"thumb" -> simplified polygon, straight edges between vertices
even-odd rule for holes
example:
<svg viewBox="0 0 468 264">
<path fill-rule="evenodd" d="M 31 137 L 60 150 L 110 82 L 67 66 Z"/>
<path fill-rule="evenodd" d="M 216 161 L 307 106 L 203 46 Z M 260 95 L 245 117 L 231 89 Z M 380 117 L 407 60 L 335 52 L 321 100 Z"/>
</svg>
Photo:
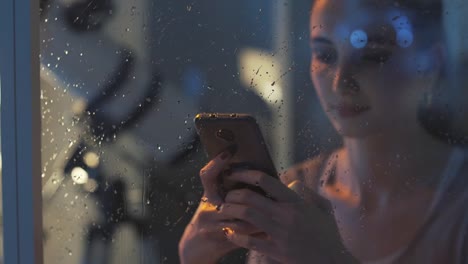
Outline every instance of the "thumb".
<svg viewBox="0 0 468 264">
<path fill-rule="evenodd" d="M 204 195 L 211 203 L 216 204 L 221 204 L 223 201 L 219 194 L 220 193 L 219 186 L 219 178 L 221 174 L 226 167 L 229 163 L 230 158 L 232 157 L 233 153 L 231 148 L 219 154 L 213 159 L 203 168 L 200 171 L 200 177 L 204 190 Z"/>
<path fill-rule="evenodd" d="M 312 192 L 312 190 L 311 190 L 305 186 L 302 181 L 298 180 L 293 180 L 288 186 L 288 188 L 295 192 L 300 198 L 307 202 L 313 202 L 310 200 L 310 196 Z"/>
<path fill-rule="evenodd" d="M 306 186 L 302 181 L 298 180 L 295 180 L 289 184 L 288 188 L 292 190 L 303 200 L 308 204 L 311 204 L 317 207 L 326 212 L 332 212 L 332 206 L 330 202 L 325 198 Z"/>
</svg>

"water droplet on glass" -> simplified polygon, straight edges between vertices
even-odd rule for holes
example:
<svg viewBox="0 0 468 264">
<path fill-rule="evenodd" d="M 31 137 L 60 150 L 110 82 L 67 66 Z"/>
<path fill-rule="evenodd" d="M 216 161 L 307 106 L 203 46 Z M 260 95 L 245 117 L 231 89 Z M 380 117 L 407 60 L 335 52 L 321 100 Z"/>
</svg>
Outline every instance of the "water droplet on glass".
<svg viewBox="0 0 468 264">
<path fill-rule="evenodd" d="M 192 6 L 188 5 L 187 6 L 186 8 L 188 9 L 186 10 L 190 12 L 192 8 Z"/>
<path fill-rule="evenodd" d="M 126 28 L 125 30 L 126 32 L 130 32 L 130 28 Z"/>
<path fill-rule="evenodd" d="M 193 149 L 193 145 L 191 144 L 190 143 L 187 147 L 188 151 L 189 150 Z"/>
</svg>

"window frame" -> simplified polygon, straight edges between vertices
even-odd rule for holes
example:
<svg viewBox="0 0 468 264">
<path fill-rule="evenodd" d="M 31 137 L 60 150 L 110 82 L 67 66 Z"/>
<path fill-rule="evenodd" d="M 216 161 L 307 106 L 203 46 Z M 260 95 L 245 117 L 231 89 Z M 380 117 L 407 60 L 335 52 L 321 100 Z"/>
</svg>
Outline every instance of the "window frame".
<svg viewBox="0 0 468 264">
<path fill-rule="evenodd" d="M 0 6 L 0 34 L 3 38 L 0 42 L 1 90 L 1 143 L 3 163 L 2 171 L 3 207 L 4 263 L 18 263 L 22 264 L 31 263 L 43 264 L 42 231 L 41 162 L 40 141 L 41 129 L 39 67 L 39 0 L 2 0 Z"/>
</svg>

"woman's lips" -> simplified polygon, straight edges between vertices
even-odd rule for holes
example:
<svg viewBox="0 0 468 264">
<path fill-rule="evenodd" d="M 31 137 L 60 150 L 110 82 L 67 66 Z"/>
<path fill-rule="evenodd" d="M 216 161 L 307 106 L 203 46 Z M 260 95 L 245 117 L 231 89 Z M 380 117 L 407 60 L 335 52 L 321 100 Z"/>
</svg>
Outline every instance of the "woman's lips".
<svg viewBox="0 0 468 264">
<path fill-rule="evenodd" d="M 359 115 L 369 110 L 370 108 L 371 107 L 358 104 L 341 103 L 337 105 L 330 105 L 330 108 L 336 111 L 340 116 L 345 118 L 348 117 L 354 117 Z"/>
</svg>

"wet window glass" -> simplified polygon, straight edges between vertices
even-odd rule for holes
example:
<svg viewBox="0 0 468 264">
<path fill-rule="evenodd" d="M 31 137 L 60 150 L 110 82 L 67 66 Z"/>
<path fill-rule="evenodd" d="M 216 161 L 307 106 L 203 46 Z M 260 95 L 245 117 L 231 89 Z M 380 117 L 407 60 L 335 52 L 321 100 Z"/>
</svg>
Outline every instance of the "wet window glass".
<svg viewBox="0 0 468 264">
<path fill-rule="evenodd" d="M 468 200 L 467 155 L 466 148 L 468 133 L 467 89 L 465 83 L 468 45 L 464 17 L 468 10 L 465 2 L 440 0 L 380 1 L 376 0 L 256 1 L 40 0 L 40 65 L 44 263 L 312 263 L 464 263 L 468 257 L 468 212 L 463 208 Z"/>
</svg>

